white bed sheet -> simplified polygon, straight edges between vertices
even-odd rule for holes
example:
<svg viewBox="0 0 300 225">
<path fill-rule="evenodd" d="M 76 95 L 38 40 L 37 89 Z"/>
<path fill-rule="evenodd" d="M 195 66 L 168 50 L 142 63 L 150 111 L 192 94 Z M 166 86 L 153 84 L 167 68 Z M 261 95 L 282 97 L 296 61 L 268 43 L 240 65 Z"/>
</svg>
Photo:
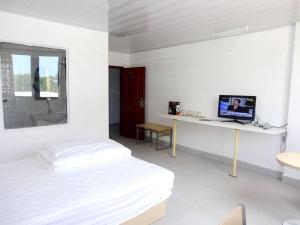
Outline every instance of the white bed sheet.
<svg viewBox="0 0 300 225">
<path fill-rule="evenodd" d="M 111 164 L 87 167 L 83 168 L 61 171 L 54 171 L 46 169 L 34 158 L 28 158 L 14 162 L 0 165 L 0 221 L 1 225 L 89 225 L 95 224 L 102 225 L 109 225 L 120 224 L 136 216 L 169 197 L 173 186 L 174 174 L 170 171 L 153 164 L 131 157 L 130 158 L 117 161 Z"/>
</svg>

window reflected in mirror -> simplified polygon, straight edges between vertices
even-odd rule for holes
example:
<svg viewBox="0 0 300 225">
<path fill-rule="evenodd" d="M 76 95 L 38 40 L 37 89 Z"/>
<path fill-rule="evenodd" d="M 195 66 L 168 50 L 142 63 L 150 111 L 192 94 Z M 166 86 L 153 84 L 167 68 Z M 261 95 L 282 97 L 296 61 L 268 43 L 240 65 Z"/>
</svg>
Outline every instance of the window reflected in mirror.
<svg viewBox="0 0 300 225">
<path fill-rule="evenodd" d="M 1 42 L 0 43 L 0 59 L 2 95 L 4 122 L 4 127 L 8 129 L 50 125 L 67 123 L 67 107 L 66 84 L 66 50 L 54 49 Z"/>
<path fill-rule="evenodd" d="M 59 61 L 59 57 L 55 56 L 56 57 L 50 56 L 52 57 L 46 56 L 40 56 L 39 59 L 39 76 L 40 82 L 39 86 L 40 90 L 40 97 L 46 98 L 50 98 L 53 97 L 57 98 L 59 97 L 58 86 L 59 81 L 58 83 L 59 76 L 58 78 Z"/>
<path fill-rule="evenodd" d="M 13 54 L 12 57 L 13 74 L 14 84 L 14 95 L 17 96 L 24 97 L 26 96 L 31 97 L 32 95 L 31 86 L 31 56 L 27 55 L 17 55 Z"/>
</svg>

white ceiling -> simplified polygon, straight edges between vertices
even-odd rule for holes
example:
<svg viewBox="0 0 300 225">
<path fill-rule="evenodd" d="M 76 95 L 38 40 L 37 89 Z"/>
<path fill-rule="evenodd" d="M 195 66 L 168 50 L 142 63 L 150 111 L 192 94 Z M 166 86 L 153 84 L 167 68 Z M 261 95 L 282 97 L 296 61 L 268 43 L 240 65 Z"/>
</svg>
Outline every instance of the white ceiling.
<svg viewBox="0 0 300 225">
<path fill-rule="evenodd" d="M 40 18 L 47 20 L 59 22 L 88 28 L 98 30 L 104 31 L 108 31 L 108 0 L 0 0 L 0 9 L 4 11 Z"/>
<path fill-rule="evenodd" d="M 111 38 L 111 49 L 115 50 L 117 40 L 122 40 L 123 37 L 129 36 L 129 51 L 134 52 L 164 47 L 203 40 L 212 38 L 212 33 L 231 30 L 247 26 L 250 32 L 254 32 L 264 30 L 290 25 L 297 20 L 299 13 L 299 0 L 127 0 L 123 1 L 115 0 L 110 1 L 109 26 L 109 31 L 116 37 Z M 123 51 L 127 49 L 119 49 Z"/>
<path fill-rule="evenodd" d="M 296 0 L 184 0 L 127 0 L 125 1 L 115 0 L 110 1 L 110 2 L 110 12 L 109 23 L 110 31 L 113 35 L 120 36 L 125 36 L 160 30 L 170 30 L 186 28 L 196 28 L 204 30 L 223 30 L 224 26 L 229 27 L 241 26 L 249 23 L 252 25 L 262 22 L 267 22 L 271 24 L 286 23 L 295 17 Z"/>
<path fill-rule="evenodd" d="M 0 9 L 11 12 L 45 19 L 89 28 L 99 30 L 111 32 L 110 47 L 112 50 L 124 52 L 134 52 L 164 47 L 203 40 L 212 38 L 212 33 L 225 31 L 248 26 L 250 32 L 265 30 L 275 28 L 292 24 L 295 20 L 299 20 L 300 4 L 300 0 L 0 0 Z"/>
</svg>

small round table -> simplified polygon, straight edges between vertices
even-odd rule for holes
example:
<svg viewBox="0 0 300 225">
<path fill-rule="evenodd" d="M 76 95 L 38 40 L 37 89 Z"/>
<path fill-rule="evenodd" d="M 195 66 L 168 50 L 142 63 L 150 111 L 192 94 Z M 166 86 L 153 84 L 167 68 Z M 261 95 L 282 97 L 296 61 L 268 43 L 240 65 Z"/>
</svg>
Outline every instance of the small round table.
<svg viewBox="0 0 300 225">
<path fill-rule="evenodd" d="M 276 157 L 279 163 L 282 165 L 288 166 L 296 169 L 300 169 L 300 152 L 285 152 L 277 155 Z M 283 225 L 300 225 L 300 220 L 288 220 L 283 223 Z"/>
</svg>

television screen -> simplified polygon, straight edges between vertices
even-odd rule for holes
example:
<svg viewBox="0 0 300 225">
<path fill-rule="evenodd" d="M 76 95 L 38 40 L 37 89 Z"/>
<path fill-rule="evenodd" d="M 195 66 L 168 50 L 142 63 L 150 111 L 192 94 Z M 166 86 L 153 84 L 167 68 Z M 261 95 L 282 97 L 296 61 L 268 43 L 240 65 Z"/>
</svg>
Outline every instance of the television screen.
<svg viewBox="0 0 300 225">
<path fill-rule="evenodd" d="M 255 114 L 256 96 L 247 96 L 221 95 L 219 96 L 218 117 L 235 119 L 246 120 L 250 120 L 250 121 L 254 120 L 255 116 Z"/>
</svg>

